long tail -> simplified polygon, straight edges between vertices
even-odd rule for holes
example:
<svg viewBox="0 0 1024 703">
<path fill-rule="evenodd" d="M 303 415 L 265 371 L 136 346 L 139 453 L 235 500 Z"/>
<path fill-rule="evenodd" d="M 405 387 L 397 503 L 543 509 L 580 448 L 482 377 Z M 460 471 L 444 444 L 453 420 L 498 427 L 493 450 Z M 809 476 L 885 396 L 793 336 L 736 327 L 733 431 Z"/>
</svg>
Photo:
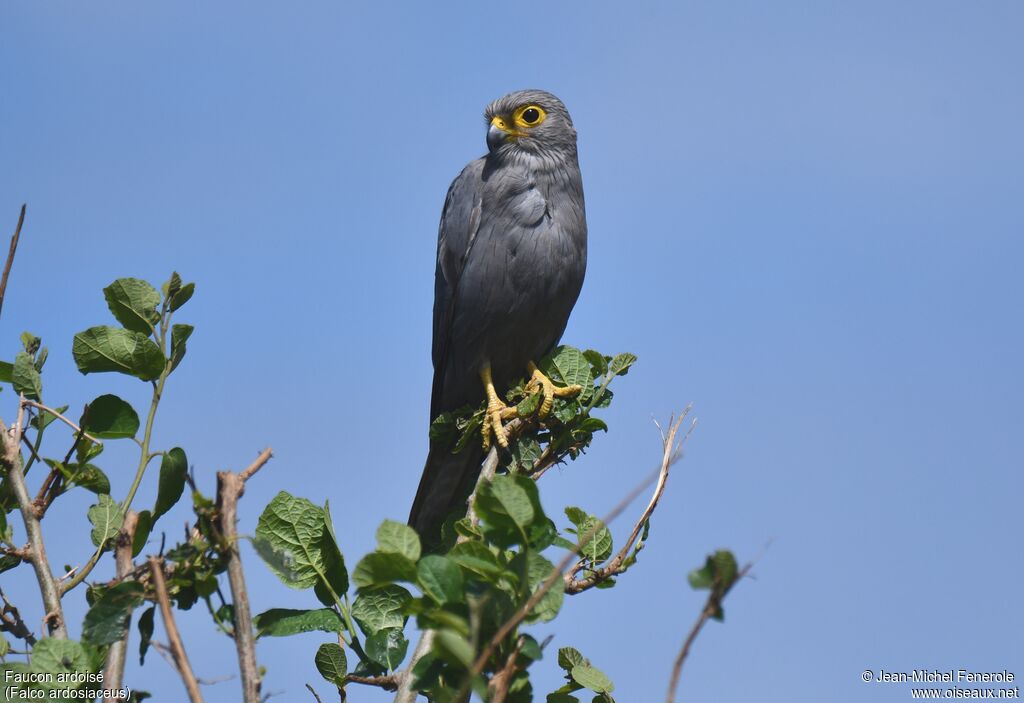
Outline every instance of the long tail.
<svg viewBox="0 0 1024 703">
<path fill-rule="evenodd" d="M 466 502 L 476 483 L 484 456 L 482 448 L 478 443 L 472 443 L 457 454 L 452 454 L 449 447 L 432 442 L 430 448 L 417 493 L 412 506 L 408 522 L 419 534 L 425 550 L 431 551 L 441 544 L 441 528 L 447 517 L 458 509 L 460 517 L 465 514 Z"/>
</svg>

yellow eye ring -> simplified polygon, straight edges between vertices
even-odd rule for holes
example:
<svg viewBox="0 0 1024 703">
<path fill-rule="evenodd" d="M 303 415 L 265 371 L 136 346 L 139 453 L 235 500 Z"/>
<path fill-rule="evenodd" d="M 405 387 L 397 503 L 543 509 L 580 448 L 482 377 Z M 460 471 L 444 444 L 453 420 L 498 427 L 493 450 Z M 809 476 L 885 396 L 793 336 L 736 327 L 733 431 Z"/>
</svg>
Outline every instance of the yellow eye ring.
<svg viewBox="0 0 1024 703">
<path fill-rule="evenodd" d="M 542 123 L 546 117 L 546 111 L 538 105 L 534 104 L 529 104 L 516 109 L 513 115 L 514 121 L 517 127 L 524 128 L 530 128 L 535 127 Z"/>
</svg>

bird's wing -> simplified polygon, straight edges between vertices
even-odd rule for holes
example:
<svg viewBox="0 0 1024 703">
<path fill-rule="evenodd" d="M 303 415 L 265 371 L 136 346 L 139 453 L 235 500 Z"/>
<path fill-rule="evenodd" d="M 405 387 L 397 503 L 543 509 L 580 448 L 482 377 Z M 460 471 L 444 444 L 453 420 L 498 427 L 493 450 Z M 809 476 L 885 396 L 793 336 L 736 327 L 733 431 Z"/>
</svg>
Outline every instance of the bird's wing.
<svg viewBox="0 0 1024 703">
<path fill-rule="evenodd" d="M 444 383 L 450 338 L 459 281 L 480 224 L 481 215 L 483 158 L 469 164 L 452 183 L 448 191 L 439 227 L 435 289 L 432 354 L 434 373 L 431 403 L 431 416 L 432 420 L 444 410 L 441 396 Z"/>
</svg>

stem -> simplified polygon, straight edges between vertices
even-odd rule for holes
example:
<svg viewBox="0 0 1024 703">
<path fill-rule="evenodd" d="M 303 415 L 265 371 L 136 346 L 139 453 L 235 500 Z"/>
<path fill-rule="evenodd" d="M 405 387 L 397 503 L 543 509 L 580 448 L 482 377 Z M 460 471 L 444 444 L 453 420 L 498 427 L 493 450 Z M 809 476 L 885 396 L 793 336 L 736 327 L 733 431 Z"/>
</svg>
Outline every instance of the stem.
<svg viewBox="0 0 1024 703">
<path fill-rule="evenodd" d="M 37 578 L 46 614 L 45 618 L 50 635 L 62 639 L 68 639 L 61 602 L 61 591 L 48 562 L 42 530 L 24 479 L 20 446 L 23 429 L 22 424 L 24 417 L 24 399 L 22 395 L 16 422 L 9 432 L 0 420 L 0 430 L 2 434 L 3 448 L 2 462 L 7 468 L 9 480 L 20 509 L 28 538 L 30 551 L 29 560 L 32 564 Z"/>
<path fill-rule="evenodd" d="M 238 473 L 218 471 L 219 525 L 227 552 L 227 568 L 234 609 L 234 637 L 241 675 L 243 697 L 244 703 L 260 703 L 260 679 L 255 652 L 255 640 L 252 627 L 252 616 L 238 544 L 238 535 L 236 526 L 238 501 L 244 491 L 245 481 Z M 266 453 L 269 458 L 269 448 Z"/>
<path fill-rule="evenodd" d="M 168 366 L 154 384 L 153 393 L 140 448 L 140 461 L 134 478 L 126 498 L 122 505 L 122 510 L 127 513 L 135 496 L 150 460 L 157 454 L 151 455 L 149 449 L 156 412 L 163 393 L 163 389 L 169 372 L 169 363 Z M 163 352 L 163 344 L 161 339 L 161 349 Z"/>
<path fill-rule="evenodd" d="M 126 628 L 124 636 L 110 646 L 103 674 L 104 691 L 115 692 L 121 689 L 121 683 L 123 678 L 130 628 Z M 133 542 L 139 514 L 131 511 L 126 517 L 117 541 L 115 552 L 117 578 L 122 579 L 128 576 L 134 569 L 132 557 Z"/>
</svg>

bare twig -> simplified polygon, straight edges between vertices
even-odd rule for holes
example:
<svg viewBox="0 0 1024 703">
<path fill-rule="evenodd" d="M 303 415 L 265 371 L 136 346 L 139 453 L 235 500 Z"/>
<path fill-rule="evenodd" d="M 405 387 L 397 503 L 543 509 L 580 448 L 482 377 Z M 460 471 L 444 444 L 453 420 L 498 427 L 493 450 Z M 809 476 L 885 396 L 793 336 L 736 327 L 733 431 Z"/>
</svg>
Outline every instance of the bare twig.
<svg viewBox="0 0 1024 703">
<path fill-rule="evenodd" d="M 0 591 L 0 598 L 3 602 L 3 607 L 0 611 L 0 631 L 8 632 L 17 638 L 22 639 L 31 646 L 34 646 L 37 640 L 22 619 L 19 610 L 9 601 L 1 589 Z"/>
<path fill-rule="evenodd" d="M 707 620 L 720 610 L 721 604 L 733 586 L 748 573 L 753 565 L 753 561 L 745 565 L 737 574 L 732 583 L 720 593 L 712 588 L 705 605 L 696 621 L 687 636 L 674 662 L 666 699 L 666 703 L 674 703 L 675 695 L 683 664 L 686 659 L 693 644 Z"/>
<path fill-rule="evenodd" d="M 646 523 L 653 513 L 664 491 L 671 466 L 679 458 L 682 445 L 689 436 L 695 424 L 691 424 L 690 428 L 677 447 L 675 440 L 679 427 L 691 411 L 691 406 L 687 406 L 677 420 L 671 423 L 667 436 L 663 434 L 663 455 L 656 486 L 647 506 L 635 524 L 629 538 L 617 554 L 606 566 L 590 571 L 584 579 L 576 580 L 575 576 L 585 566 L 583 561 L 578 562 L 565 577 L 565 592 L 570 595 L 578 594 L 625 570 L 624 564 L 635 545 Z"/>
<path fill-rule="evenodd" d="M 46 613 L 47 629 L 50 635 L 62 639 L 67 639 L 67 634 L 61 602 L 61 591 L 48 562 L 41 526 L 35 512 L 35 508 L 29 495 L 22 470 L 22 463 L 20 448 L 24 416 L 24 397 L 22 396 L 15 425 L 9 431 L 0 419 L 0 431 L 4 450 L 0 459 L 6 467 L 10 483 L 22 515 L 29 544 L 29 551 L 27 558 L 33 565 Z"/>
<path fill-rule="evenodd" d="M 134 570 L 134 566 L 132 557 L 134 537 L 138 522 L 138 514 L 131 510 L 125 518 L 123 525 L 118 535 L 115 549 L 116 571 L 118 577 L 123 578 Z M 122 638 L 111 644 L 103 674 L 103 681 L 104 689 L 112 695 L 121 688 L 130 629 L 127 627 Z M 125 700 L 121 698 L 111 698 L 111 700 Z"/>
<path fill-rule="evenodd" d="M 501 643 L 529 614 L 552 588 L 563 579 L 563 574 L 577 556 L 573 551 L 566 555 L 529 599 L 496 632 L 475 660 L 456 698 L 460 700 L 468 694 L 472 680 L 482 672 L 494 651 Z M 664 473 L 664 461 L 675 462 L 680 456 L 675 440 L 680 424 L 685 417 L 685 412 L 672 426 L 666 438 L 662 467 L 635 488 L 611 511 L 602 520 L 603 524 L 608 524 L 618 517 L 637 496 Z M 586 534 L 580 535 L 580 544 L 584 544 L 594 537 L 601 525 L 596 523 Z"/>
<path fill-rule="evenodd" d="M 323 703 L 320 697 L 314 688 L 308 683 L 306 683 L 305 686 L 310 692 L 318 703 Z"/>
<path fill-rule="evenodd" d="M 240 472 L 239 476 L 244 483 L 263 467 L 272 456 L 272 448 L 266 447 L 258 456 L 247 468 Z"/>
<path fill-rule="evenodd" d="M 11 239 L 8 256 L 0 280 L 0 309 L 1 311 L 10 274 L 26 212 L 26 206 L 24 203 L 21 208 L 17 225 L 14 233 Z"/>
<path fill-rule="evenodd" d="M 177 627 L 174 619 L 161 562 L 156 556 L 148 559 L 153 581 L 175 665 L 182 678 L 190 699 L 191 703 L 202 703 L 203 699 L 198 683 L 189 662 Z"/>
<path fill-rule="evenodd" d="M 238 501 L 244 492 L 246 480 L 252 477 L 272 456 L 272 449 L 267 447 L 252 464 L 240 473 L 218 472 L 218 526 L 227 556 L 227 567 L 234 611 L 234 637 L 241 675 L 244 703 L 260 703 L 260 692 L 261 682 L 255 654 L 255 639 L 252 628 L 252 616 L 240 553 L 238 549 L 237 516 Z"/>
<path fill-rule="evenodd" d="M 78 425 L 54 409 L 35 401 L 23 398 L 21 402 L 26 406 L 33 407 L 37 409 L 51 414 L 92 442 L 101 446 L 103 445 L 102 441 L 88 434 Z"/>
</svg>

